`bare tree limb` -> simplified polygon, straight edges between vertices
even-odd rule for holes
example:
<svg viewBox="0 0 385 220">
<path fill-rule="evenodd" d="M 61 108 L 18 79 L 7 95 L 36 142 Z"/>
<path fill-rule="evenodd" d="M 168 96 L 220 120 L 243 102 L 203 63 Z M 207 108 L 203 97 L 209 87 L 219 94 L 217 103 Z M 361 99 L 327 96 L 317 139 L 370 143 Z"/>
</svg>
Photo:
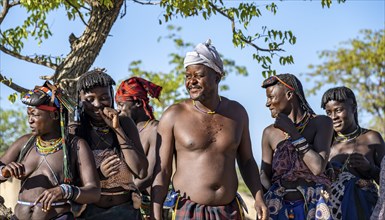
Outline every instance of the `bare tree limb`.
<svg viewBox="0 0 385 220">
<path fill-rule="evenodd" d="M 250 40 L 246 39 L 242 34 L 240 37 L 242 41 L 243 41 L 249 45 L 253 47 L 258 51 L 268 52 L 279 51 L 285 51 L 282 49 L 268 49 L 262 48 L 257 45 Z M 232 24 L 232 30 L 233 34 L 236 34 L 236 27 L 235 23 L 234 18 L 232 18 L 225 13 L 214 4 L 211 2 L 209 2 L 209 5 L 216 11 L 222 15 L 230 20 Z"/>
<path fill-rule="evenodd" d="M 41 60 L 41 59 L 36 58 L 32 58 L 28 56 L 25 56 L 7 49 L 2 45 L 0 45 L 0 50 L 9 55 L 19 59 L 22 60 L 36 64 L 42 65 L 52 69 L 55 70 L 57 69 L 58 65 L 55 64 L 51 62 Z"/>
<path fill-rule="evenodd" d="M 149 1 L 145 2 L 143 1 L 133 0 L 133 2 L 143 5 L 158 5 L 161 3 L 159 2 L 153 2 Z"/>
<path fill-rule="evenodd" d="M 0 81 L 5 85 L 9 87 L 17 92 L 22 93 L 28 92 L 29 90 L 23 87 L 16 84 L 10 80 L 9 80 L 0 73 Z"/>
<path fill-rule="evenodd" d="M 10 8 L 21 3 L 20 2 L 19 0 L 16 0 L 10 3 L 8 0 L 4 0 L 2 1 L 3 5 L 2 4 L 3 8 L 3 9 L 0 14 L 0 24 L 2 23 Z"/>
</svg>

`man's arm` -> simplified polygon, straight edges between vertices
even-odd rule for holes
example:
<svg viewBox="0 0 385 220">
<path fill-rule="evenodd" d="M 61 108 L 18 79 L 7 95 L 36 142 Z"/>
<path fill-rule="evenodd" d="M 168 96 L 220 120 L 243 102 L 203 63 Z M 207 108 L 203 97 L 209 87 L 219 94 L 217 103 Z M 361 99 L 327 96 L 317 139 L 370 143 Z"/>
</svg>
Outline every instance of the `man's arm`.
<svg viewBox="0 0 385 220">
<path fill-rule="evenodd" d="M 151 128 L 151 135 L 149 138 L 149 146 L 147 156 L 148 164 L 149 164 L 146 177 L 142 179 L 135 179 L 135 185 L 139 188 L 140 192 L 145 190 L 152 185 L 154 176 L 153 177 L 156 160 L 156 153 L 158 148 L 159 150 L 160 142 L 160 138 L 158 133 L 157 132 L 157 125 L 152 127 Z"/>
<path fill-rule="evenodd" d="M 237 160 L 238 164 L 242 177 L 247 185 L 255 200 L 254 206 L 257 212 L 257 219 L 268 219 L 268 211 L 266 206 L 263 200 L 263 192 L 258 167 L 253 156 L 251 145 L 251 142 L 249 130 L 249 120 L 246 112 L 242 107 L 242 113 L 243 127 L 242 138 L 238 150 Z"/>
<path fill-rule="evenodd" d="M 161 143 L 159 148 L 157 150 L 157 155 L 155 167 L 154 172 L 154 181 L 152 185 L 151 194 L 151 198 L 153 205 L 153 209 L 151 215 L 151 219 L 162 219 L 162 214 L 163 204 L 168 191 L 170 180 L 172 173 L 172 162 L 174 150 L 175 143 L 174 134 L 173 129 L 174 131 L 175 106 L 171 106 L 166 112 L 164 112 L 158 126 L 158 131 Z"/>
</svg>

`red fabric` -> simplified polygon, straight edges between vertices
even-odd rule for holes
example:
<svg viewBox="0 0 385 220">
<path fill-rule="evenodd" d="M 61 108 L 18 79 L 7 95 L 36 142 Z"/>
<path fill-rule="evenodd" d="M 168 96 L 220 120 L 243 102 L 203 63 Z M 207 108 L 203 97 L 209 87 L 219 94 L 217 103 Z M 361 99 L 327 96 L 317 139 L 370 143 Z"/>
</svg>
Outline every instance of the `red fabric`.
<svg viewBox="0 0 385 220">
<path fill-rule="evenodd" d="M 48 111 L 52 111 L 53 112 L 58 110 L 58 108 L 52 106 L 44 105 L 40 105 L 35 107 L 38 109 Z"/>
<path fill-rule="evenodd" d="M 123 102 L 129 100 L 141 100 L 143 104 L 144 109 L 147 115 L 152 119 L 154 118 L 151 106 L 149 106 L 149 100 L 148 95 L 154 98 L 158 98 L 163 87 L 157 85 L 142 78 L 136 77 L 132 77 L 122 82 L 119 86 L 116 93 L 115 98 L 116 102 Z"/>
</svg>

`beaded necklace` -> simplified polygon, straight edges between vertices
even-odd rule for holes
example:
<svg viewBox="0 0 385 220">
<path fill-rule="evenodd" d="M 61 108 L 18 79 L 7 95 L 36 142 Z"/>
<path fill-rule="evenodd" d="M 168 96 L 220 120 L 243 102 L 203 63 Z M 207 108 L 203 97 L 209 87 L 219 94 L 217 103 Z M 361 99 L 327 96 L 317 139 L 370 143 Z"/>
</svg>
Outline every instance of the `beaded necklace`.
<svg viewBox="0 0 385 220">
<path fill-rule="evenodd" d="M 214 111 L 208 110 L 210 111 L 205 111 L 199 108 L 196 103 L 195 100 L 192 100 L 193 106 L 199 111 L 203 113 L 213 115 L 211 114 L 216 114 L 216 111 L 219 109 L 221 102 L 222 101 L 220 95 L 219 97 L 219 102 L 217 106 Z"/>
<path fill-rule="evenodd" d="M 342 134 L 341 132 L 337 132 L 337 136 L 334 137 L 335 142 L 343 143 L 345 142 L 349 142 L 356 139 L 356 138 L 362 134 L 362 130 L 360 126 L 357 125 L 357 127 L 353 132 L 346 134 Z"/>
<path fill-rule="evenodd" d="M 92 140 L 96 145 L 95 146 L 97 149 L 102 141 L 103 142 L 109 147 L 111 147 L 113 142 L 113 140 L 111 143 L 106 140 L 103 136 L 104 136 L 110 133 L 110 129 L 106 130 L 94 130 L 99 139 L 100 140 L 96 143 Z"/>
<path fill-rule="evenodd" d="M 302 119 L 297 123 L 294 122 L 294 124 L 296 128 L 297 132 L 298 131 L 301 135 L 302 133 L 306 127 L 309 122 L 311 118 L 311 114 L 307 112 L 306 111 Z M 289 139 L 290 137 L 288 133 L 284 131 L 285 139 Z"/>
<path fill-rule="evenodd" d="M 145 124 L 139 131 L 140 134 L 147 126 L 151 120 L 152 119 L 148 119 Z"/>
<path fill-rule="evenodd" d="M 110 127 L 106 126 L 102 127 L 98 127 L 91 124 L 91 125 L 93 129 L 94 130 L 98 132 L 101 132 L 105 134 L 109 133 L 110 129 Z"/>
<path fill-rule="evenodd" d="M 42 136 L 38 136 L 36 140 L 36 149 L 39 154 L 43 155 L 47 155 L 52 154 L 62 149 L 62 139 L 61 137 L 57 139 L 53 139 L 46 141 L 42 140 L 41 137 Z"/>
</svg>

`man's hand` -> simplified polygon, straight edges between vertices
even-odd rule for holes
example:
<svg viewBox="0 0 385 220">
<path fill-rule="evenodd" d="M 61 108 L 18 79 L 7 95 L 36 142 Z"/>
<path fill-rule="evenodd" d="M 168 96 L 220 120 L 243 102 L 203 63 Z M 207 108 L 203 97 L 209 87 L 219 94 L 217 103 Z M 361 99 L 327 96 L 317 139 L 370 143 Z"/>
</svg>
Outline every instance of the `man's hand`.
<svg viewBox="0 0 385 220">
<path fill-rule="evenodd" d="M 256 199 L 254 205 L 255 211 L 256 209 L 256 214 L 257 220 L 268 220 L 269 218 L 269 212 L 263 200 L 260 200 Z"/>
</svg>

